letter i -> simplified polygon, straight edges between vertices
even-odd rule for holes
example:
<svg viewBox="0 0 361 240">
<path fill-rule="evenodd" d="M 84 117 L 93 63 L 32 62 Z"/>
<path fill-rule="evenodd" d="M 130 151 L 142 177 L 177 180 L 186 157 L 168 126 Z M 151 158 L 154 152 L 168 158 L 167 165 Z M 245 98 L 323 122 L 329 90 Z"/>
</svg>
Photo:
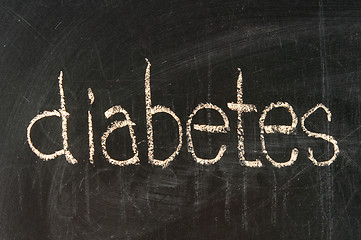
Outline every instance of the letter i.
<svg viewBox="0 0 361 240">
<path fill-rule="evenodd" d="M 88 128 L 89 146 L 89 160 L 91 164 L 94 164 L 94 151 L 95 153 L 94 147 L 93 126 L 92 117 L 90 109 L 91 109 L 91 106 L 90 107 L 88 111 Z M 93 104 L 95 99 L 92 91 L 91 88 L 88 88 L 88 96 L 90 101 L 90 105 L 91 105 Z"/>
</svg>

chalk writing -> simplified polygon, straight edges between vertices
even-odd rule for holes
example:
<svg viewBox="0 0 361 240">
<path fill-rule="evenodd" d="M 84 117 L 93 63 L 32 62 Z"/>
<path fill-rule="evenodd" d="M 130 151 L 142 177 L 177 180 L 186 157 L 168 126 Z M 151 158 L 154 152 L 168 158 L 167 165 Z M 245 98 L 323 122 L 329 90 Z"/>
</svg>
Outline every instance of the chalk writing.
<svg viewBox="0 0 361 240">
<path fill-rule="evenodd" d="M 182 125 L 180 119 L 171 109 L 161 105 L 152 106 L 151 89 L 150 78 L 151 80 L 151 64 L 149 60 L 145 59 L 147 64 L 144 78 L 146 127 L 148 152 L 148 159 L 149 163 L 156 166 L 167 167 L 175 158 L 179 153 L 182 146 L 183 134 Z M 31 120 L 27 130 L 27 140 L 31 150 L 41 159 L 45 161 L 64 155 L 67 161 L 73 164 L 78 162 L 73 156 L 68 148 L 68 142 L 67 121 L 70 115 L 66 110 L 65 97 L 63 87 L 63 72 L 61 71 L 58 78 L 60 98 L 60 110 L 46 111 L 37 115 Z M 113 121 L 101 137 L 100 143 L 104 157 L 109 163 L 120 166 L 139 164 L 140 162 L 135 132 L 133 128 L 136 124 L 132 121 L 128 112 L 118 104 L 108 109 L 104 114 L 107 120 L 116 114 L 124 114 L 125 120 L 121 121 Z M 198 157 L 194 148 L 192 136 L 192 129 L 200 132 L 217 133 L 227 133 L 230 129 L 228 117 L 224 111 L 219 107 L 211 103 L 200 103 L 192 112 L 186 122 L 186 128 L 187 150 L 196 162 L 203 165 L 210 165 L 220 161 L 227 149 L 227 145 L 221 145 L 216 156 L 213 158 L 207 159 Z M 277 102 L 265 107 L 259 119 L 260 138 L 262 151 L 268 161 L 274 166 L 278 168 L 290 166 L 297 160 L 299 151 L 296 147 L 292 149 L 289 160 L 285 162 L 278 162 L 271 158 L 267 151 L 265 138 L 265 134 L 273 134 L 278 133 L 289 135 L 295 131 L 298 123 L 298 119 L 291 105 L 286 102 Z M 174 119 L 177 125 L 178 131 L 178 143 L 176 149 L 168 158 L 162 160 L 154 158 L 154 133 L 152 120 L 153 116 L 158 113 L 166 113 Z M 34 145 L 31 138 L 31 133 L 33 125 L 39 120 L 48 117 L 57 117 L 61 118 L 63 149 L 56 151 L 51 154 L 46 154 L 39 151 Z M 242 85 L 243 81 L 241 68 L 239 71 L 237 82 L 237 103 L 227 103 L 229 109 L 237 112 L 237 144 L 238 156 L 240 164 L 247 167 L 262 167 L 263 165 L 260 159 L 250 160 L 245 159 L 244 131 L 242 117 L 244 113 L 257 112 L 256 106 L 252 104 L 244 104 Z M 308 137 L 310 137 L 322 139 L 332 144 L 334 148 L 333 156 L 328 161 L 317 161 L 314 156 L 312 148 L 308 148 L 309 155 L 308 158 L 315 166 L 327 166 L 333 163 L 337 157 L 340 151 L 337 142 L 334 137 L 326 134 L 312 132 L 305 127 L 305 122 L 308 117 L 320 108 L 326 112 L 328 122 L 331 122 L 331 113 L 329 109 L 321 103 L 306 112 L 301 119 L 301 127 Z M 133 157 L 125 160 L 118 159 L 110 156 L 107 150 L 107 139 L 115 130 L 124 127 L 128 127 L 132 145 Z M 193 118 L 198 112 L 206 109 L 216 111 L 222 117 L 223 125 L 216 125 L 192 124 Z M 88 114 L 88 127 L 89 159 L 90 163 L 94 165 L 94 152 L 95 154 L 93 124 L 91 111 L 91 107 L 95 100 L 95 97 L 92 89 L 88 88 L 89 107 Z M 291 125 L 265 125 L 265 120 L 269 112 L 277 108 L 283 108 L 287 110 L 291 117 Z"/>
</svg>

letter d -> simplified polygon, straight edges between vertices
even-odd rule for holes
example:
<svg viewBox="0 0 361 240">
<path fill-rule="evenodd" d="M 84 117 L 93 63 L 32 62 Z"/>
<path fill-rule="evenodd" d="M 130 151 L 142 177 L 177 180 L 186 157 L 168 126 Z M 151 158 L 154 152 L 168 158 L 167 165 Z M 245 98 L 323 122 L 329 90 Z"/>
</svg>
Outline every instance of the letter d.
<svg viewBox="0 0 361 240">
<path fill-rule="evenodd" d="M 67 119 L 70 115 L 67 111 L 66 113 L 64 93 L 62 83 L 63 77 L 63 73 L 61 70 L 59 77 L 58 76 L 59 82 L 59 90 L 61 98 L 60 101 L 61 109 L 57 110 L 49 111 L 45 111 L 39 114 L 32 119 L 27 129 L 27 140 L 29 145 L 31 149 L 37 156 L 45 161 L 53 159 L 64 154 L 68 162 L 74 164 L 78 161 L 73 157 L 71 153 L 68 149 L 68 145 L 67 124 Z M 31 139 L 31 130 L 34 124 L 39 120 L 46 117 L 50 117 L 55 116 L 62 118 L 62 131 L 63 145 L 63 149 L 55 152 L 51 154 L 46 154 L 42 153 L 36 148 L 34 146 Z"/>
</svg>

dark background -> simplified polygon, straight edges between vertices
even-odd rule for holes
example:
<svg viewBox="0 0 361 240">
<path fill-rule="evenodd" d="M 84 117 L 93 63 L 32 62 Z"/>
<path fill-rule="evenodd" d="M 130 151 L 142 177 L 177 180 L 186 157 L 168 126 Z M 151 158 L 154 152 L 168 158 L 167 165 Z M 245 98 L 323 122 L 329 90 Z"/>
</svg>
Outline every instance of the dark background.
<svg viewBox="0 0 361 240">
<path fill-rule="evenodd" d="M 222 239 L 361 239 L 361 168 L 360 161 L 361 83 L 360 79 L 361 37 L 361 3 L 357 1 L 220 1 L 188 1 L 40 0 L 34 1 L 0 0 L 0 239 Z M 193 131 L 196 152 L 201 157 L 213 158 L 222 144 L 227 145 L 227 151 L 219 162 L 211 166 L 197 164 L 186 149 L 186 137 L 180 153 L 165 170 L 147 163 L 144 90 L 145 56 L 152 62 L 151 79 L 153 104 L 171 108 L 181 120 L 184 129 L 189 115 L 199 103 L 210 102 L 222 108 L 229 118 L 231 130 L 226 134 L 210 134 Z M 57 78 L 61 69 L 64 73 L 64 86 L 67 111 L 71 114 L 68 123 L 69 149 L 80 163 L 73 165 L 66 162 L 64 156 L 45 162 L 33 154 L 26 141 L 26 129 L 31 119 L 41 112 L 61 108 Z M 103 113 L 113 105 L 120 105 L 127 110 L 134 123 L 141 163 L 137 166 L 120 167 L 109 164 L 101 154 L 100 137 L 114 119 L 122 119 L 121 115 L 106 120 Z M 295 165 L 279 169 L 273 167 L 262 154 L 259 137 L 258 119 L 265 106 L 278 101 L 286 101 L 292 105 L 299 119 L 299 123 L 294 134 L 287 136 L 277 134 L 266 136 L 268 153 L 276 160 L 282 162 L 288 160 L 292 146 L 301 151 Z M 242 68 L 244 79 L 244 103 L 257 105 L 258 113 L 244 114 L 246 154 L 248 160 L 261 159 L 264 168 L 248 168 L 240 165 L 237 158 L 236 112 L 227 109 L 227 103 L 236 101 L 237 68 Z M 317 160 L 324 161 L 333 155 L 333 147 L 325 141 L 307 137 L 300 127 L 300 118 L 319 102 L 325 104 L 332 113 L 332 121 L 328 123 L 324 112 L 319 110 L 308 119 L 306 125 L 311 131 L 326 133 L 335 137 L 339 143 L 340 155 L 330 167 L 315 167 L 307 157 L 307 147 L 313 147 Z M 154 115 L 155 157 L 164 159 L 173 151 L 177 143 L 176 124 L 165 114 Z M 36 123 L 32 133 L 34 143 L 42 152 L 50 153 L 61 148 L 61 119 L 48 118 Z M 132 156 L 128 128 L 115 130 L 108 140 L 109 153 L 121 160 Z M 89 108 L 87 92 L 90 86 L 96 97 L 92 109 L 95 131 L 95 166 L 88 162 L 87 112 Z M 194 119 L 195 123 L 223 124 L 218 113 L 202 111 Z M 267 123 L 290 124 L 290 117 L 285 110 L 274 110 L 266 119 Z"/>
</svg>

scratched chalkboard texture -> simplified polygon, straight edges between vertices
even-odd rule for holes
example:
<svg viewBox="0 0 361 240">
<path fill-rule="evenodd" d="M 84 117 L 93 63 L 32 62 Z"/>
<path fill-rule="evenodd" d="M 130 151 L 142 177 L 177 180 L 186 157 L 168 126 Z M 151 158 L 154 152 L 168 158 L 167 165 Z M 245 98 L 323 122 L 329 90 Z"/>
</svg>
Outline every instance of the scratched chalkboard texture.
<svg viewBox="0 0 361 240">
<path fill-rule="evenodd" d="M 275 1 L 269 0 L 247 1 L 199 0 L 185 1 L 45 0 L 23 1 L 17 0 L 0 0 L 0 240 L 140 239 L 361 239 L 361 18 L 361 1 Z M 152 106 L 160 105 L 170 109 L 179 118 L 182 128 L 182 148 L 166 168 L 148 162 L 148 148 L 145 89 L 146 57 L 150 62 L 150 81 Z M 61 93 L 57 82 L 62 70 L 67 119 L 68 150 L 79 163 L 68 163 L 64 154 L 45 162 L 32 151 L 27 138 L 27 130 L 31 120 L 44 111 L 61 112 Z M 103 113 L 117 104 L 127 111 L 132 122 L 140 164 L 121 166 L 111 164 L 103 154 L 101 138 L 113 121 L 126 121 L 126 114 L 116 114 L 107 119 Z M 292 165 L 278 168 L 267 157 L 262 148 L 262 130 L 259 126 L 259 120 L 265 108 L 276 102 L 288 102 L 296 115 L 297 125 L 289 135 L 281 133 L 263 133 L 268 155 L 277 163 L 288 162 L 293 148 L 298 148 L 298 158 Z M 154 159 L 165 160 L 177 149 L 179 135 L 177 122 L 167 112 L 152 115 Z M 50 154 L 64 148 L 62 118 L 52 116 L 36 121 L 31 130 L 32 143 L 41 153 Z M 191 130 L 194 152 L 198 158 L 213 159 L 223 144 L 226 149 L 221 159 L 214 164 L 202 165 L 195 160 L 188 148 L 187 120 L 199 103 L 210 103 L 219 107 L 229 121 L 229 129 L 222 133 L 203 132 L 194 128 L 195 124 L 225 126 L 224 120 L 217 110 L 199 110 L 192 120 Z M 263 167 L 250 167 L 240 163 L 238 144 L 238 112 L 230 109 L 228 103 L 237 103 L 237 80 L 240 74 L 238 67 L 242 72 L 243 104 L 254 104 L 256 111 L 242 113 L 245 159 L 251 161 L 259 160 Z M 124 160 L 134 156 L 129 124 L 114 130 L 106 141 L 107 153 L 115 159 Z M 305 120 L 305 127 L 310 131 L 330 136 L 337 141 L 339 152 L 336 159 L 328 166 L 317 166 L 309 158 L 308 148 L 312 149 L 316 163 L 330 160 L 336 151 L 331 142 L 308 135 L 302 128 L 302 116 L 318 104 L 323 104 L 332 114 L 331 121 L 321 107 Z M 291 126 L 292 118 L 287 109 L 282 107 L 268 111 L 264 124 Z M 94 165 L 89 161 L 88 110 L 92 117 L 94 148 Z M 94 93 L 94 103 L 90 104 L 88 88 Z"/>
</svg>

